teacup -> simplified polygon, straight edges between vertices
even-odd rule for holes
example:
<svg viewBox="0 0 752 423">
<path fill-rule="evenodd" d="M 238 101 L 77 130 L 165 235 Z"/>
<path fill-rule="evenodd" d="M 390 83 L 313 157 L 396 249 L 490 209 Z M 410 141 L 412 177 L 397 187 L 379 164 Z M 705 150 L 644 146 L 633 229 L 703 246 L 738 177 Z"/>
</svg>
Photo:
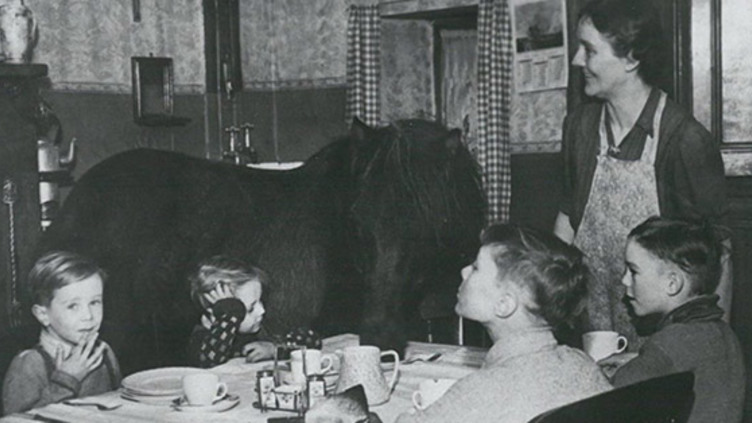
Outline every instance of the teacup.
<svg viewBox="0 0 752 423">
<path fill-rule="evenodd" d="M 219 381 L 219 377 L 215 374 L 210 372 L 197 372 L 183 377 L 182 382 L 183 389 L 186 400 L 190 405 L 203 406 L 209 405 L 227 395 L 227 387 L 225 383 Z"/>
<path fill-rule="evenodd" d="M 584 351 L 593 358 L 596 362 L 615 354 L 623 352 L 628 347 L 628 342 L 627 338 L 614 331 L 592 331 L 583 334 L 582 338 Z"/>
<path fill-rule="evenodd" d="M 321 350 L 313 349 L 305 349 L 305 370 L 303 367 L 303 354 L 304 350 L 296 350 L 291 352 L 290 366 L 292 378 L 292 383 L 300 385 L 305 384 L 308 375 L 312 375 L 323 374 L 331 370 L 334 363 L 334 357 L 330 354 L 322 354 Z"/>
<path fill-rule="evenodd" d="M 417 391 L 413 392 L 412 401 L 416 409 L 420 410 L 424 410 L 443 395 L 456 381 L 456 379 L 440 379 L 429 379 L 421 382 Z"/>
</svg>

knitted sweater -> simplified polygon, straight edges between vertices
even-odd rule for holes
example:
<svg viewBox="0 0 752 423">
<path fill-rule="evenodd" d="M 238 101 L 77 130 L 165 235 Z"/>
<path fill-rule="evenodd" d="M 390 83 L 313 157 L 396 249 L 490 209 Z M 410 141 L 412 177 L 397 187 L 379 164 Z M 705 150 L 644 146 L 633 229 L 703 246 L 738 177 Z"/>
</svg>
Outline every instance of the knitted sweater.
<svg viewBox="0 0 752 423">
<path fill-rule="evenodd" d="M 230 359 L 241 355 L 242 349 L 246 344 L 259 340 L 259 334 L 241 334 L 237 332 L 246 314 L 245 305 L 239 300 L 235 298 L 225 298 L 215 303 L 210 310 L 213 318 L 209 328 L 201 324 L 195 326 L 189 341 L 188 356 L 191 365 L 208 368 L 224 363 Z"/>
<path fill-rule="evenodd" d="M 623 366 L 613 375 L 612 380 L 616 387 L 627 385 L 658 376 L 689 370 L 695 373 L 695 400 L 689 422 L 694 423 L 719 422 L 732 423 L 741 421 L 745 389 L 745 369 L 739 341 L 727 323 L 720 319 L 724 312 L 717 305 L 718 296 L 702 296 L 679 307 L 665 316 L 658 326 L 659 330 L 648 339 L 641 349 L 638 356 Z"/>
<path fill-rule="evenodd" d="M 34 348 L 21 352 L 13 359 L 6 374 L 3 386 L 3 400 L 4 412 L 8 414 L 24 411 L 68 399 L 101 394 L 118 388 L 121 380 L 121 375 L 118 363 L 113 351 L 104 341 L 97 341 L 105 344 L 104 358 L 101 364 L 80 381 L 71 375 L 56 369 L 53 357 L 49 338 L 41 335 L 39 344 Z"/>
<path fill-rule="evenodd" d="M 459 380 L 440 399 L 423 411 L 403 413 L 396 421 L 400 423 L 415 422 L 457 423 L 462 422 L 524 423 L 542 412 L 612 389 L 610 385 L 596 364 L 580 350 L 558 345 L 550 330 L 542 330 L 506 338 L 496 342 L 487 354 L 481 369 Z"/>
</svg>

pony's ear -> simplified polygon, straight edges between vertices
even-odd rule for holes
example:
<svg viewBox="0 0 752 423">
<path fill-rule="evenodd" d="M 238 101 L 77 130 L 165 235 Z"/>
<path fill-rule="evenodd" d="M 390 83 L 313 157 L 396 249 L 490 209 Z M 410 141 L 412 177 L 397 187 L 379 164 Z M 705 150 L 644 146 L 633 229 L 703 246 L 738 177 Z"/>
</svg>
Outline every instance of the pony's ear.
<svg viewBox="0 0 752 423">
<path fill-rule="evenodd" d="M 351 124 L 350 131 L 350 137 L 358 142 L 366 141 L 365 140 L 371 128 L 364 123 L 357 117 L 353 117 L 353 120 Z"/>
<path fill-rule="evenodd" d="M 456 128 L 449 131 L 449 133 L 444 141 L 447 148 L 453 155 L 457 150 L 462 144 L 462 131 Z"/>
</svg>

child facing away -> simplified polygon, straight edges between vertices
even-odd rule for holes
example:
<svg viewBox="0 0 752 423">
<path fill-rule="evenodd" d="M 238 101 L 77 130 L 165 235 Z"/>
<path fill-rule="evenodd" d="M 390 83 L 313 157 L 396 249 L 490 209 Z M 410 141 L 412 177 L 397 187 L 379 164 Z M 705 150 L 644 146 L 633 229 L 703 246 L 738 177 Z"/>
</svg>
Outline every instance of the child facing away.
<svg viewBox="0 0 752 423">
<path fill-rule="evenodd" d="M 200 324 L 196 325 L 189 340 L 188 354 L 191 364 L 201 367 L 211 367 L 221 364 L 234 357 L 245 356 L 248 361 L 257 361 L 273 357 L 275 347 L 272 342 L 261 340 L 262 321 L 265 311 L 262 301 L 263 287 L 268 285 L 268 276 L 262 270 L 226 256 L 219 255 L 210 258 L 200 263 L 196 272 L 190 278 L 192 299 L 204 310 Z"/>
<path fill-rule="evenodd" d="M 555 328 L 571 322 L 583 307 L 587 292 L 588 268 L 583 264 L 581 251 L 550 234 L 514 225 L 496 225 L 485 229 L 481 236 L 481 247 L 474 262 L 462 270 L 463 280 L 459 288 L 455 310 L 459 316 L 477 321 L 483 325 L 494 344 L 486 354 L 482 368 L 457 381 L 443 396 L 424 410 L 404 413 L 396 420 L 400 423 L 416 422 L 449 423 L 464 422 L 515 423 L 526 422 L 542 412 L 612 389 L 594 361 L 580 350 L 558 344 L 553 333 Z"/>
<path fill-rule="evenodd" d="M 636 226 L 628 236 L 625 253 L 626 271 L 622 281 L 626 288 L 626 299 L 637 317 L 656 315 L 660 317 L 656 332 L 651 335 L 641 348 L 638 355 L 621 355 L 601 360 L 600 365 L 620 366 L 611 377 L 613 384 L 617 387 L 672 373 L 690 370 L 695 374 L 695 400 L 689 422 L 741 422 L 745 388 L 745 370 L 739 341 L 728 324 L 722 318 L 724 312 L 718 305 L 719 298 L 714 292 L 720 280 L 722 247 L 720 234 L 717 229 L 708 224 L 683 220 L 653 217 Z"/>
<path fill-rule="evenodd" d="M 103 285 L 107 275 L 99 266 L 89 259 L 71 252 L 55 251 L 46 254 L 37 260 L 29 275 L 29 285 L 33 302 L 32 313 L 42 326 L 38 344 L 33 348 L 19 353 L 10 364 L 3 386 L 3 406 L 6 414 L 20 412 L 68 399 L 99 394 L 119 388 L 121 378 L 120 369 L 114 353 L 107 343 L 97 338 L 103 316 Z"/>
</svg>

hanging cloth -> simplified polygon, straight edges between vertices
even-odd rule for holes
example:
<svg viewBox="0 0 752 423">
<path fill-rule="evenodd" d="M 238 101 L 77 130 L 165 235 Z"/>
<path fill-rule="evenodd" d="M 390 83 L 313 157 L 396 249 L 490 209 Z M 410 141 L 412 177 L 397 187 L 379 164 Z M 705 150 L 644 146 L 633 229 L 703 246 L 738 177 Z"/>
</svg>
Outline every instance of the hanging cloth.
<svg viewBox="0 0 752 423">
<path fill-rule="evenodd" d="M 482 170 L 482 179 L 487 202 L 487 223 L 505 222 L 509 221 L 509 214 L 511 199 L 511 138 L 510 131 L 512 71 L 513 52 L 512 41 L 511 18 L 508 0 L 481 0 L 479 4 L 478 17 L 477 69 L 478 89 L 477 95 L 478 131 L 478 160 Z"/>
<path fill-rule="evenodd" d="M 659 141 L 660 122 L 666 103 L 666 94 L 662 92 L 653 122 L 653 134 L 647 136 L 640 159 L 635 161 L 620 160 L 608 155 L 609 145 L 606 124 L 606 113 L 604 104 L 599 126 L 600 150 L 589 196 L 580 225 L 573 242 L 585 255 L 585 259 L 593 274 L 588 289 L 587 318 L 587 330 L 614 330 L 628 337 L 630 350 L 636 350 L 641 342 L 633 326 L 622 299 L 626 288 L 620 283 L 624 270 L 624 250 L 630 230 L 649 217 L 660 214 L 654 165 Z"/>
<path fill-rule="evenodd" d="M 346 105 L 346 120 L 349 125 L 355 116 L 369 126 L 377 126 L 380 122 L 380 95 L 379 90 L 381 66 L 380 59 L 381 19 L 379 13 L 379 5 L 375 4 L 366 6 L 350 5 L 347 27 L 347 57 L 346 68 L 347 82 Z"/>
</svg>

